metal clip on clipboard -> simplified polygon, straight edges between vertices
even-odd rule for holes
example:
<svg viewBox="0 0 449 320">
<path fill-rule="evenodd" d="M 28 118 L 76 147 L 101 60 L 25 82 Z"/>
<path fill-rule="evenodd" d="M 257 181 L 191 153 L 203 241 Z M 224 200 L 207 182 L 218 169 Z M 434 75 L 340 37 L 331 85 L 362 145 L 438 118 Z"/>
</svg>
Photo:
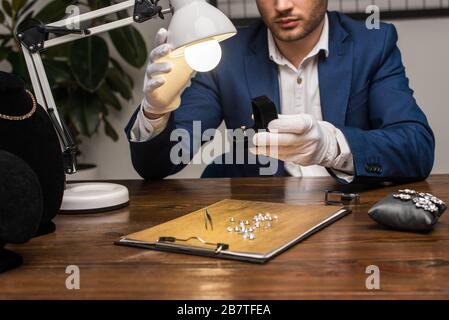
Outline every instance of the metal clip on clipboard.
<svg viewBox="0 0 449 320">
<path fill-rule="evenodd" d="M 172 247 L 177 242 L 187 242 L 191 240 L 197 240 L 203 244 L 215 247 L 215 251 L 214 249 L 215 254 L 219 254 L 222 250 L 226 250 L 230 248 L 228 244 L 220 243 L 211 243 L 206 241 L 199 237 L 194 236 L 186 239 L 181 239 L 173 237 L 159 237 L 155 247 L 160 246 L 164 247 L 168 246 Z"/>
</svg>

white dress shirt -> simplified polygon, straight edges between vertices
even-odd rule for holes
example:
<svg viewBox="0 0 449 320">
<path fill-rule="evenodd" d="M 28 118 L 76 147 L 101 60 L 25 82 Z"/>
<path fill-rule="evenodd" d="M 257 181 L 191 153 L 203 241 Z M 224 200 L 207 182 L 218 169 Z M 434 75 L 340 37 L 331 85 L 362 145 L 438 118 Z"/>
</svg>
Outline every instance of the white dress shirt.
<svg viewBox="0 0 449 320">
<path fill-rule="evenodd" d="M 276 45 L 271 32 L 268 28 L 268 46 L 270 59 L 278 65 L 278 73 L 281 105 L 280 108 L 282 114 L 298 114 L 305 113 L 310 114 L 318 120 L 322 120 L 318 70 L 318 55 L 323 49 L 327 57 L 329 53 L 329 24 L 327 15 L 326 14 L 324 27 L 318 43 L 301 63 L 298 67 L 293 66 L 279 51 Z M 159 119 L 151 120 L 146 117 L 141 109 L 131 130 L 131 141 L 136 142 L 144 142 L 154 137 L 164 130 L 168 122 L 169 114 Z M 343 133 L 337 129 L 337 140 L 340 153 L 335 162 L 335 173 L 338 177 L 350 182 L 354 171 L 352 154 Z M 321 166 L 311 166 L 305 167 L 286 162 L 285 167 L 288 173 L 295 177 L 306 176 L 328 176 L 329 174 L 325 168 Z"/>
<path fill-rule="evenodd" d="M 292 115 L 304 113 L 309 114 L 318 120 L 322 120 L 322 114 L 320 96 L 318 65 L 318 59 L 320 51 L 324 51 L 326 58 L 329 54 L 329 24 L 327 14 L 326 14 L 324 26 L 319 40 L 315 46 L 307 56 L 303 60 L 297 68 L 279 52 L 271 32 L 268 28 L 268 46 L 270 59 L 278 65 L 278 73 L 280 92 L 280 98 L 281 104 L 280 109 L 282 114 Z M 337 129 L 337 140 L 340 153 L 335 162 L 335 172 L 339 177 L 348 181 L 352 180 L 352 177 L 342 172 L 337 171 L 342 171 L 353 174 L 354 170 L 353 163 L 352 154 L 343 133 Z M 285 168 L 290 175 L 298 177 L 301 176 L 328 176 L 329 174 L 325 168 L 317 165 L 303 167 L 286 161 Z"/>
</svg>

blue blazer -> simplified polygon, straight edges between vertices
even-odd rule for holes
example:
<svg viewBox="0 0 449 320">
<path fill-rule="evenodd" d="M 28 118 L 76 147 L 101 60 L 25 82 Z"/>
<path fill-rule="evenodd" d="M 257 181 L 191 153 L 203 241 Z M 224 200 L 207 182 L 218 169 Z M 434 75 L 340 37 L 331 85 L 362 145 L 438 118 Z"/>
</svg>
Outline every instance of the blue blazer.
<svg viewBox="0 0 449 320">
<path fill-rule="evenodd" d="M 366 181 L 405 181 L 425 179 L 433 167 L 435 142 L 426 118 L 414 99 L 397 44 L 398 36 L 393 25 L 382 23 L 379 30 L 368 30 L 363 22 L 355 21 L 338 12 L 329 12 L 329 56 L 319 55 L 319 82 L 323 119 L 337 126 L 346 137 L 354 158 L 355 182 Z M 205 130 L 218 127 L 224 119 L 227 128 L 236 129 L 244 125 L 249 127 L 253 126 L 251 99 L 266 94 L 279 108 L 280 100 L 277 65 L 269 59 L 266 25 L 261 20 L 249 27 L 239 30 L 238 35 L 222 43 L 223 58 L 217 68 L 210 72 L 196 74 L 188 88 L 183 93 L 181 107 L 171 114 L 168 127 L 160 134 L 148 142 L 129 142 L 134 169 L 145 179 L 160 179 L 180 171 L 185 165 L 174 165 L 170 160 L 170 150 L 177 143 L 170 141 L 170 132 L 176 128 L 183 128 L 192 134 L 194 120 L 201 120 L 201 130 Z M 240 165 L 213 165 L 208 168 L 203 176 L 241 177 L 259 175 L 260 164 L 244 164 Z M 125 130 L 129 138 L 139 107 L 130 120 Z M 274 175 L 284 175 L 283 163 L 279 160 L 279 168 Z M 191 143 L 192 155 L 200 148 Z"/>
</svg>

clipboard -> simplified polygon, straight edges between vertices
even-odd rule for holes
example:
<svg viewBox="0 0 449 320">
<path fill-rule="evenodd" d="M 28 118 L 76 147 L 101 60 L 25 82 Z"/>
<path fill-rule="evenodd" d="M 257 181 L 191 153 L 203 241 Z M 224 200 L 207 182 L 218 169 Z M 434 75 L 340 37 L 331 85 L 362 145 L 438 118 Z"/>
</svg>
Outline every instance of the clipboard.
<svg viewBox="0 0 449 320">
<path fill-rule="evenodd" d="M 295 205 L 265 202 L 226 199 L 168 222 L 123 237 L 114 244 L 155 250 L 237 260 L 258 263 L 265 263 L 276 256 L 350 213 L 350 209 L 342 207 L 318 205 Z M 228 231 L 228 227 L 235 227 L 242 221 L 252 223 L 254 217 L 260 213 L 267 214 L 277 218 L 272 220 L 269 228 L 261 227 L 254 230 L 255 240 L 244 239 L 241 233 Z M 210 217 L 209 228 L 206 208 Z M 230 222 L 232 217 L 236 222 Z"/>
</svg>

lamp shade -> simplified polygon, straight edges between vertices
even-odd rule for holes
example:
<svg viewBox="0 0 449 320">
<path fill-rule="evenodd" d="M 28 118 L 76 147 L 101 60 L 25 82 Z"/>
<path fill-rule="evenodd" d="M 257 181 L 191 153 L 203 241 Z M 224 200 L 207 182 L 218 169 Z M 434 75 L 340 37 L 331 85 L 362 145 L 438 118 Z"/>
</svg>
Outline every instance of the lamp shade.
<svg viewBox="0 0 449 320">
<path fill-rule="evenodd" d="M 173 48 L 170 54 L 161 58 L 156 62 L 169 62 L 172 66 L 172 70 L 163 76 L 167 84 L 156 89 L 153 94 L 157 96 L 157 100 L 163 105 L 172 110 L 176 109 L 181 103 L 180 97 L 194 71 L 201 72 L 206 72 L 211 70 L 217 66 L 221 58 L 221 48 L 218 42 L 225 40 L 235 35 L 238 32 L 232 23 L 220 10 L 209 4 L 204 0 L 170 0 L 170 3 L 175 10 L 168 28 L 168 36 L 167 41 Z"/>
<path fill-rule="evenodd" d="M 171 20 L 168 30 L 168 37 L 167 42 L 171 44 L 175 50 L 173 52 L 174 55 L 182 55 L 186 46 L 192 45 L 207 40 L 211 40 L 222 41 L 235 35 L 237 31 L 235 27 L 228 17 L 215 7 L 211 5 L 204 0 L 169 0 L 174 9 L 174 14 Z"/>
</svg>

